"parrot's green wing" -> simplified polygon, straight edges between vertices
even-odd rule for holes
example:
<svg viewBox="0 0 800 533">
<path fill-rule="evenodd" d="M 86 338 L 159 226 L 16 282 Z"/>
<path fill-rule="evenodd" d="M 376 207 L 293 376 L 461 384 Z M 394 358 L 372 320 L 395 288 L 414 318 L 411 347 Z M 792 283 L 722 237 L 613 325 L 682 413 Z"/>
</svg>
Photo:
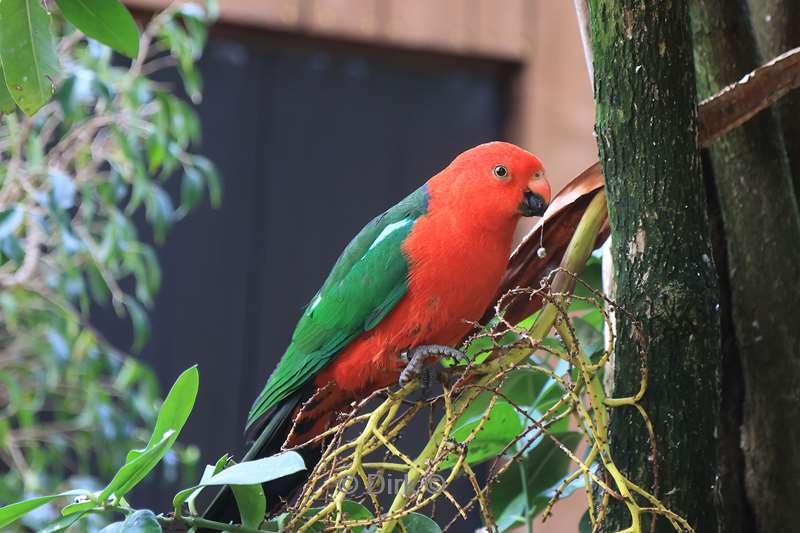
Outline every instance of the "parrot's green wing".
<svg viewBox="0 0 800 533">
<path fill-rule="evenodd" d="M 306 384 L 339 352 L 362 333 L 375 327 L 396 305 L 406 293 L 409 264 L 401 248 L 417 219 L 427 212 L 428 193 L 423 186 L 366 225 L 344 250 L 322 287 L 309 304 L 296 327 L 290 344 L 277 367 L 251 408 L 248 418 L 248 430 L 276 405 Z"/>
</svg>

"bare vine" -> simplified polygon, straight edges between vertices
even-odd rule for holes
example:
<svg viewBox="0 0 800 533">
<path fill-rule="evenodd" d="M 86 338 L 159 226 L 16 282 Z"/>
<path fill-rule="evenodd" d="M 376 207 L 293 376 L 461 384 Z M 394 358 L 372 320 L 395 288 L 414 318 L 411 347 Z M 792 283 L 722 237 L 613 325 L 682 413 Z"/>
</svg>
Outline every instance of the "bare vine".
<svg viewBox="0 0 800 533">
<path fill-rule="evenodd" d="M 694 531 L 684 519 L 664 506 L 658 497 L 658 472 L 653 472 L 654 486 L 647 488 L 636 485 L 617 468 L 608 446 L 608 410 L 612 408 L 636 408 L 645 420 L 653 455 L 656 445 L 648 416 L 639 403 L 647 388 L 646 342 L 635 318 L 605 296 L 565 269 L 556 269 L 538 289 L 514 289 L 497 303 L 496 312 L 502 328 L 487 329 L 469 340 L 488 339 L 493 347 L 483 354 L 482 361 L 452 367 L 440 374 L 441 392 L 432 398 L 409 401 L 411 394 L 421 386 L 418 380 L 396 390 L 382 390 L 358 403 L 340 423 L 307 445 L 323 444 L 322 456 L 289 512 L 287 531 L 339 531 L 376 525 L 378 531 L 388 531 L 404 517 L 440 502 L 453 508 L 454 515 L 446 530 L 477 505 L 488 531 L 498 531 L 488 503 L 496 481 L 535 444 L 549 438 L 573 466 L 552 495 L 542 516 L 550 517 L 554 505 L 576 480 L 583 480 L 593 530 L 600 530 L 611 497 L 624 503 L 631 514 L 631 525 L 625 532 L 642 532 L 642 515 L 664 516 L 679 533 Z M 600 381 L 614 344 L 613 336 L 607 339 L 602 351 L 591 357 L 583 348 L 573 323 L 576 315 L 569 305 L 580 300 L 598 311 L 606 324 L 614 314 L 617 320 L 631 320 L 642 350 L 641 387 L 632 397 L 607 398 Z M 512 406 L 524 424 L 523 430 L 497 454 L 490 467 L 491 474 L 481 483 L 470 461 L 469 449 L 478 439 L 500 401 Z M 505 299 L 522 295 L 542 299 L 556 307 L 554 326 L 558 337 L 536 338 L 529 329 L 503 322 Z M 514 372 L 529 371 L 543 374 L 560 388 L 559 398 L 544 412 L 535 414 L 507 394 L 504 387 Z M 417 475 L 417 485 L 397 494 L 391 508 L 386 509 L 371 490 L 363 490 L 358 499 L 373 512 L 369 518 L 351 518 L 344 504 L 351 495 L 353 482 L 364 488 L 387 471 Z M 443 439 L 430 436 L 434 446 L 421 463 L 400 450 L 397 442 L 410 420 L 424 409 L 444 413 L 441 419 Z M 551 427 L 565 419 L 580 432 L 585 445 L 583 453 L 560 441 Z M 553 290 L 553 280 L 565 275 L 586 289 L 588 297 Z M 467 501 L 459 503 L 450 490 L 453 481 L 462 476 L 468 479 L 475 494 Z M 481 413 L 466 435 L 455 432 L 478 402 Z M 527 355 L 520 363 L 512 363 L 508 353 L 522 351 Z M 433 479 L 440 480 L 434 491 L 430 490 Z M 512 331 L 513 342 L 503 343 Z M 356 427 L 358 431 L 356 438 L 348 438 Z"/>
</svg>

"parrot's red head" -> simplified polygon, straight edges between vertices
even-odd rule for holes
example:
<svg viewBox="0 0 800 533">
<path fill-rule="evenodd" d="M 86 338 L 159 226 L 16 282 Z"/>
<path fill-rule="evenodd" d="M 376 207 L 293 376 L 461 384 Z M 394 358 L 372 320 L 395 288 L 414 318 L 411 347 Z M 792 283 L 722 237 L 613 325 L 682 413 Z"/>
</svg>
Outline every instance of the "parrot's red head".
<svg viewBox="0 0 800 533">
<path fill-rule="evenodd" d="M 512 144 L 503 142 L 491 142 L 474 147 L 461 154 L 442 172 L 431 179 L 430 186 L 444 192 L 451 200 L 470 212 L 472 216 L 479 217 L 488 223 L 495 221 L 499 223 L 524 216 L 542 216 L 551 200 L 551 190 L 541 162 L 536 156 Z"/>
</svg>

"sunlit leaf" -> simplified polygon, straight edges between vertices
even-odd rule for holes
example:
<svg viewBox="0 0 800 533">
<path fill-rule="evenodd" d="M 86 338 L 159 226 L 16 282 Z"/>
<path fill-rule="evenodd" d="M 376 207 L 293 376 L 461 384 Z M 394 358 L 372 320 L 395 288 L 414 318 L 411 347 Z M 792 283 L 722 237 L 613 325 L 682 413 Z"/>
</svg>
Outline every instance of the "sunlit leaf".
<svg viewBox="0 0 800 533">
<path fill-rule="evenodd" d="M 251 485 L 257 483 L 262 483 L 283 477 L 306 469 L 302 456 L 296 452 L 289 451 L 261 459 L 239 463 L 228 468 L 213 476 L 203 483 L 204 486 L 215 485 Z"/>
<path fill-rule="evenodd" d="M 499 453 L 522 432 L 524 427 L 522 417 L 513 406 L 504 400 L 496 401 L 489 418 L 481 431 L 470 444 L 467 459 L 471 463 L 477 463 L 494 457 Z M 500 388 L 503 395 L 520 407 L 530 412 L 535 411 L 538 407 L 548 379 L 546 375 L 533 369 L 516 369 L 508 374 Z M 489 405 L 491 395 L 487 392 L 480 392 L 470 403 L 455 423 L 452 437 L 457 441 L 462 442 L 479 423 Z M 442 463 L 441 468 L 452 468 L 456 459 L 452 455 L 448 460 Z"/>
<path fill-rule="evenodd" d="M 251 485 L 231 485 L 243 525 L 247 527 L 257 528 L 265 518 L 266 510 L 266 498 L 264 492 L 263 487 L 260 483 Z"/>
<path fill-rule="evenodd" d="M 199 373 L 195 365 L 180 374 L 167 395 L 159 411 L 156 423 L 147 446 L 142 450 L 132 450 L 127 457 L 127 461 L 131 460 L 159 442 L 167 432 L 175 432 L 175 438 L 182 428 L 191 413 L 196 399 L 199 386 Z"/>
<path fill-rule="evenodd" d="M 166 433 L 160 441 L 153 446 L 146 449 L 134 458 L 126 462 L 100 494 L 99 499 L 104 500 L 113 495 L 117 498 L 124 496 L 142 480 L 158 463 L 174 442 L 175 432 L 170 431 Z"/>
<path fill-rule="evenodd" d="M 117 51 L 131 58 L 137 58 L 139 47 L 139 31 L 132 16 L 125 7 L 116 0 L 55 0 L 65 18 L 88 36 L 105 44 Z"/>
<path fill-rule="evenodd" d="M 97 502 L 91 501 L 82 501 L 69 504 L 62 508 L 61 511 L 62 516 L 67 516 L 72 515 L 78 513 L 82 513 L 97 506 Z"/>
<path fill-rule="evenodd" d="M 407 531 L 417 533 L 441 533 L 441 529 L 438 524 L 430 518 L 424 515 L 417 513 L 411 513 L 401 518 L 401 522 Z"/>
<path fill-rule="evenodd" d="M 202 491 L 204 487 L 204 483 L 214 475 L 223 469 L 229 458 L 228 454 L 224 454 L 214 465 L 206 465 L 198 485 L 182 490 L 175 495 L 173 499 L 173 505 L 177 513 L 185 501 L 191 510 L 195 499 Z"/>
<path fill-rule="evenodd" d="M 227 456 L 223 456 L 214 467 L 207 465 L 200 481 L 196 486 L 182 490 L 173 497 L 173 506 L 177 512 L 185 501 L 191 502 L 205 486 L 231 485 L 243 522 L 246 526 L 255 528 L 263 521 L 266 511 L 266 500 L 261 483 L 284 477 L 305 469 L 305 464 L 302 458 L 298 453 L 291 451 L 256 460 L 236 464 L 226 469 L 222 469 L 227 460 Z"/>
<path fill-rule="evenodd" d="M 54 91 L 53 79 L 57 73 L 58 63 L 50 27 L 50 16 L 44 8 L 40 0 L 1 0 L 0 6 L 0 58 L 7 87 L 14 101 L 26 114 L 31 115 L 50 99 Z"/>
<path fill-rule="evenodd" d="M 199 381 L 197 367 L 192 367 L 181 374 L 170 391 L 161 408 L 154 430 L 146 447 L 141 450 L 133 450 L 128 453 L 125 464 L 117 473 L 112 480 L 100 494 L 99 499 L 104 500 L 113 494 L 117 498 L 122 497 L 142 480 L 158 463 L 172 446 L 191 412 L 196 398 Z"/>
<path fill-rule="evenodd" d="M 34 510 L 59 498 L 71 496 L 87 496 L 91 492 L 84 490 L 73 490 L 57 494 L 37 497 L 8 505 L 0 508 L 0 527 L 4 527 L 14 522 L 24 515 Z"/>
<path fill-rule="evenodd" d="M 505 401 L 497 401 L 493 406 L 490 414 L 481 429 L 470 442 L 466 459 L 469 464 L 476 464 L 496 457 L 524 430 L 515 408 Z M 460 419 L 451 434 L 452 438 L 458 442 L 464 442 L 467 438 L 479 425 L 483 417 L 482 413 L 467 419 Z M 455 463 L 456 457 L 452 456 L 441 464 L 441 469 L 451 468 Z"/>
</svg>

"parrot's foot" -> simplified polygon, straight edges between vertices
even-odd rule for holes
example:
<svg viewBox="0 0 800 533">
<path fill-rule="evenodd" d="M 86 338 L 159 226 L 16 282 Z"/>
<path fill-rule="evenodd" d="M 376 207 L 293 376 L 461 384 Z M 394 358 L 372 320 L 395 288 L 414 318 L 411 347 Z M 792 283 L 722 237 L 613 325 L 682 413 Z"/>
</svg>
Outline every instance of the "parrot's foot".
<svg viewBox="0 0 800 533">
<path fill-rule="evenodd" d="M 399 384 L 401 387 L 423 374 L 424 367 L 426 360 L 433 358 L 438 361 L 444 358 L 452 358 L 458 361 L 468 361 L 467 356 L 462 352 L 454 348 L 443 345 L 422 345 L 400 353 L 401 360 L 408 362 L 399 377 Z"/>
</svg>

